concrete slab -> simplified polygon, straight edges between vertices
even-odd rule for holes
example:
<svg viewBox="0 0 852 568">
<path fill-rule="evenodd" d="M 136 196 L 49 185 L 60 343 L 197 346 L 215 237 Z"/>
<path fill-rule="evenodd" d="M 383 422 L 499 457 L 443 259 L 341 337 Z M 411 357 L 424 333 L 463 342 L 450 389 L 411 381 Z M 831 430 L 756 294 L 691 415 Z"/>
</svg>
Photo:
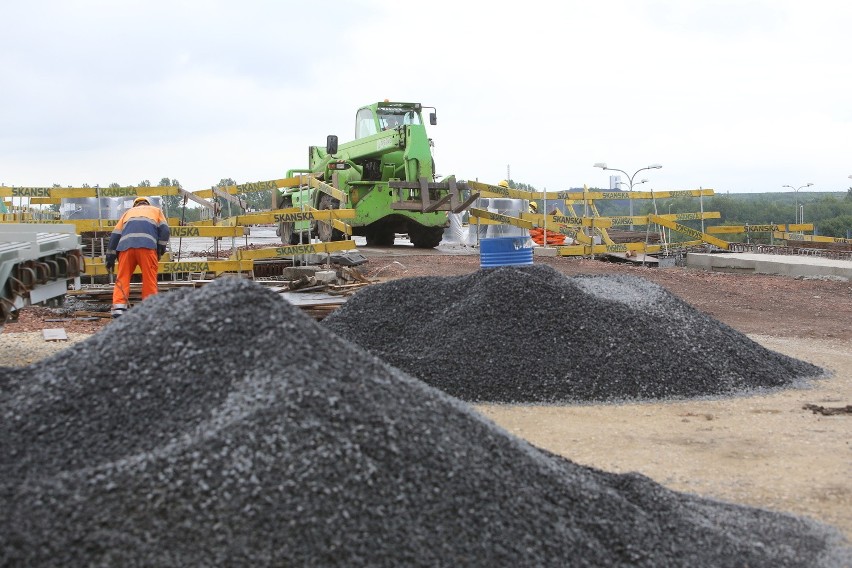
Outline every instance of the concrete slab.
<svg viewBox="0 0 852 568">
<path fill-rule="evenodd" d="M 349 298 L 337 295 L 333 296 L 325 292 L 281 292 L 280 296 L 293 305 L 301 307 L 308 305 L 342 304 Z"/>
<path fill-rule="evenodd" d="M 533 251 L 534 256 L 558 257 L 558 249 L 554 247 L 534 246 Z"/>
<path fill-rule="evenodd" d="M 830 276 L 852 280 L 852 261 L 839 260 L 808 256 L 792 255 L 780 255 L 745 253 L 687 253 L 686 263 L 687 267 L 695 267 L 713 271 L 775 274 L 793 277 L 821 277 Z"/>
<path fill-rule="evenodd" d="M 51 328 L 49 329 L 43 329 L 43 336 L 45 341 L 64 341 L 69 340 L 65 328 Z"/>
</svg>

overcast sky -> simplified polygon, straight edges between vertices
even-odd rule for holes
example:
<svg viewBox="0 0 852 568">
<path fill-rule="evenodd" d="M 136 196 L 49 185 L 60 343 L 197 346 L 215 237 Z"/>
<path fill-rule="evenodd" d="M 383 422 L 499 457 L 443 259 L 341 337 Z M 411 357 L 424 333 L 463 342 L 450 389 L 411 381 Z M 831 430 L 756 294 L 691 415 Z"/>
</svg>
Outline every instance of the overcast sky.
<svg viewBox="0 0 852 568">
<path fill-rule="evenodd" d="M 664 168 L 636 175 L 650 180 L 639 189 L 712 188 L 721 193 L 790 191 L 781 186 L 815 184 L 805 191 L 845 191 L 852 175 L 852 2 L 817 0 L 583 0 L 503 2 L 360 0 L 347 2 L 174 0 L 82 1 L 3 1 L 0 11 L 0 184 L 19 186 L 137 185 L 143 179 L 175 178 L 188 190 L 204 189 L 229 176 L 239 183 L 282 178 L 288 169 L 307 167 L 308 145 L 324 145 L 327 133 L 351 140 L 357 107 L 385 99 L 437 106 L 438 125 L 430 129 L 439 174 L 494 183 L 507 177 L 548 190 L 609 186 L 609 173 L 592 167 L 597 161 L 630 172 L 656 162 Z"/>
</svg>

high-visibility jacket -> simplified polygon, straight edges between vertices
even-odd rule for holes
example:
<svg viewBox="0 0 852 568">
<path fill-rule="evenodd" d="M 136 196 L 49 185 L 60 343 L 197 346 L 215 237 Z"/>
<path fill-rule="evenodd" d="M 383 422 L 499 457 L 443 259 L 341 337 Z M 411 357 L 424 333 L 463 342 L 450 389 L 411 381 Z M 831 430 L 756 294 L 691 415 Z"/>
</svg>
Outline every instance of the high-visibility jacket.
<svg viewBox="0 0 852 568">
<path fill-rule="evenodd" d="M 167 221 L 162 211 L 157 207 L 149 205 L 139 205 L 126 211 L 119 220 L 111 233 L 107 253 L 112 254 L 132 248 L 143 248 L 156 250 L 159 256 L 164 253 L 170 236 L 170 232 Z"/>
</svg>

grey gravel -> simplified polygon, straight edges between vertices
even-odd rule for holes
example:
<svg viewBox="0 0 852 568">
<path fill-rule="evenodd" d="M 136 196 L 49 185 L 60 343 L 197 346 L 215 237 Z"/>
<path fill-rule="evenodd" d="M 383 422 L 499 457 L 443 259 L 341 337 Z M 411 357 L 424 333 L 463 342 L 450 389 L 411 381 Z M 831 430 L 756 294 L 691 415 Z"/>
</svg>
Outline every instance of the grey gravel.
<svg viewBox="0 0 852 568">
<path fill-rule="evenodd" d="M 363 347 L 390 364 L 458 398 L 471 402 L 536 403 L 669 399 L 725 395 L 790 386 L 825 373 L 820 367 L 768 350 L 732 328 L 696 310 L 660 286 L 641 277 L 621 275 L 567 277 L 546 265 L 485 269 L 463 276 L 406 278 L 364 288 L 321 322 L 324 327 Z"/>
<path fill-rule="evenodd" d="M 0 368 L 0 566 L 469 566 L 844 566 L 852 557 L 836 530 L 806 519 L 707 500 L 669 490 L 638 474 L 613 474 L 585 467 L 534 447 L 502 430 L 460 401 L 413 378 L 338 337 L 260 285 L 243 279 L 220 279 L 198 290 L 184 290 L 152 297 L 87 340 L 25 369 Z"/>
</svg>

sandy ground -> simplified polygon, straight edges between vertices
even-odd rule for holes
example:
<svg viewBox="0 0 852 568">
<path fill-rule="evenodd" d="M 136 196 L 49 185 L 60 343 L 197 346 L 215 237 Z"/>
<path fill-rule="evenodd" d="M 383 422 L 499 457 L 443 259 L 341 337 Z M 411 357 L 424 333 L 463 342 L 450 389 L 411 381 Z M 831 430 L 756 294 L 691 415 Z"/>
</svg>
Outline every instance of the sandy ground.
<svg viewBox="0 0 852 568">
<path fill-rule="evenodd" d="M 482 413 L 517 436 L 579 463 L 614 472 L 638 471 L 672 489 L 728 501 L 806 516 L 839 527 L 852 541 L 852 415 L 824 416 L 802 408 L 806 403 L 835 408 L 852 402 L 852 343 L 829 343 L 818 340 L 749 336 L 768 348 L 823 366 L 835 373 L 831 378 L 814 382 L 808 390 L 787 390 L 766 396 L 666 403 L 556 407 L 550 406 L 478 406 Z"/>
</svg>

